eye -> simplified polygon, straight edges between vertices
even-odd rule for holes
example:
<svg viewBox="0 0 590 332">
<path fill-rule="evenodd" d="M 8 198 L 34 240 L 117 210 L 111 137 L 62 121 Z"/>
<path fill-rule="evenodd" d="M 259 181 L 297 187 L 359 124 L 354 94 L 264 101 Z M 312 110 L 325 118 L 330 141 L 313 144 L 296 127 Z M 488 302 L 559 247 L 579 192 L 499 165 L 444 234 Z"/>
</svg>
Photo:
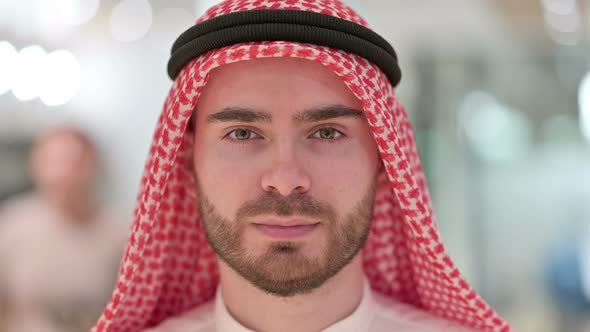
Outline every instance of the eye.
<svg viewBox="0 0 590 332">
<path fill-rule="evenodd" d="M 325 127 L 318 130 L 313 136 L 314 138 L 318 138 L 324 140 L 335 140 L 339 138 L 344 135 L 341 132 L 334 128 L 329 127 Z"/>
<path fill-rule="evenodd" d="M 240 141 L 246 141 L 252 139 L 256 139 L 260 138 L 260 136 L 252 131 L 244 128 L 237 128 L 228 133 L 225 137 L 227 137 L 231 140 Z"/>
</svg>

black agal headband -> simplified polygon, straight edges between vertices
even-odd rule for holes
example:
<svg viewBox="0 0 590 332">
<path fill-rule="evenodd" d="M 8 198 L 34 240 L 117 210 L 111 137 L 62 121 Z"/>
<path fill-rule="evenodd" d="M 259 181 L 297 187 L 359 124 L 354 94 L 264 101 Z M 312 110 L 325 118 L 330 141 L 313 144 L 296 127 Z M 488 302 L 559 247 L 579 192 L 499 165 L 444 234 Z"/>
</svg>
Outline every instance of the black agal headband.
<svg viewBox="0 0 590 332">
<path fill-rule="evenodd" d="M 318 13 L 293 10 L 253 10 L 231 13 L 204 21 L 190 28 L 179 36 L 173 45 L 170 59 L 168 63 L 168 73 L 171 79 L 175 79 L 185 65 L 193 59 L 212 50 L 236 44 L 248 42 L 273 41 L 286 41 L 313 44 L 338 49 L 361 56 L 378 66 L 388 78 L 394 88 L 401 79 L 401 71 L 399 67 L 396 54 L 392 46 L 378 34 L 361 25 L 335 17 Z"/>
</svg>

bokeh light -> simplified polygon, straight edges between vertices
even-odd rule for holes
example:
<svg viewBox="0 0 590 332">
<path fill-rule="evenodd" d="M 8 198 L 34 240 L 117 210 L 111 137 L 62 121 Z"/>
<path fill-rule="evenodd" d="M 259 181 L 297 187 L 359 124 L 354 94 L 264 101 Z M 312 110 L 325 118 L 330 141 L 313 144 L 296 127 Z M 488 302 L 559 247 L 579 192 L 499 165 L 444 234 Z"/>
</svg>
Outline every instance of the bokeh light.
<svg viewBox="0 0 590 332">
<path fill-rule="evenodd" d="M 39 96 L 41 87 L 41 81 L 39 78 L 39 73 L 42 72 L 44 59 L 47 55 L 44 49 L 37 45 L 33 45 L 24 48 L 18 52 L 17 61 L 15 62 L 12 91 L 16 98 L 23 101 L 31 100 Z"/>
<path fill-rule="evenodd" d="M 579 87 L 578 99 L 579 105 L 580 124 L 581 130 L 586 139 L 590 142 L 590 71 L 582 80 Z"/>
<path fill-rule="evenodd" d="M 510 109 L 506 106 L 497 101 L 495 97 L 484 91 L 473 91 L 464 97 L 461 108 L 461 122 L 467 137 L 475 152 L 483 159 L 490 162 L 502 162 L 511 161 L 523 156 L 529 148 L 531 131 L 529 122 L 523 115 Z"/>
<path fill-rule="evenodd" d="M 48 106 L 56 106 L 64 104 L 74 96 L 80 87 L 80 65 L 77 59 L 71 52 L 64 50 L 58 50 L 47 55 L 44 62 L 41 80 L 42 83 L 40 97 L 41 101 Z"/>
<path fill-rule="evenodd" d="M 152 8 L 149 2 L 145 0 L 123 0 L 116 5 L 113 9 L 110 18 L 110 32 L 114 39 L 123 42 L 129 42 L 136 41 L 142 38 L 149 30 L 153 20 L 153 13 Z"/>
<path fill-rule="evenodd" d="M 49 23 L 72 25 L 80 25 L 88 22 L 95 17 L 100 6 L 100 0 L 54 0 L 50 1 L 41 1 L 38 8 L 39 20 Z"/>
<path fill-rule="evenodd" d="M 6 41 L 2 41 L 0 44 L 0 95 L 1 95 L 12 89 L 11 88 L 14 75 L 14 69 L 16 60 L 18 55 L 17 51 L 13 45 Z"/>
<path fill-rule="evenodd" d="M 80 25 L 86 23 L 92 19 L 97 13 L 100 6 L 100 0 L 59 0 L 65 5 L 63 6 L 64 12 L 64 23 L 71 25 Z"/>
<path fill-rule="evenodd" d="M 543 0 L 543 6 L 544 8 L 543 15 L 547 32 L 552 40 L 561 45 L 574 45 L 578 44 L 580 40 L 582 21 L 580 10 L 577 0 Z"/>
</svg>

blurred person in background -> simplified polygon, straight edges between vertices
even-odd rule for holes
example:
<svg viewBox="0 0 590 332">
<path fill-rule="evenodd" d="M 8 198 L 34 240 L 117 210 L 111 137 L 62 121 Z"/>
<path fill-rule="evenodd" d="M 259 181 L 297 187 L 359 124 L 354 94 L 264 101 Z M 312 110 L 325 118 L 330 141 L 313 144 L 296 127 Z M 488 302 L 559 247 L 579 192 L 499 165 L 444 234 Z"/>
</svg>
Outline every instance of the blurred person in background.
<svg viewBox="0 0 590 332">
<path fill-rule="evenodd" d="M 126 231 L 126 225 L 117 214 L 102 207 L 95 197 L 96 180 L 100 169 L 96 147 L 84 133 L 72 127 L 63 126 L 50 129 L 39 137 L 34 144 L 30 157 L 30 174 L 36 190 L 10 199 L 0 207 L 0 294 L 1 304 L 0 331 L 13 332 L 87 331 L 105 304 L 120 262 Z"/>
</svg>

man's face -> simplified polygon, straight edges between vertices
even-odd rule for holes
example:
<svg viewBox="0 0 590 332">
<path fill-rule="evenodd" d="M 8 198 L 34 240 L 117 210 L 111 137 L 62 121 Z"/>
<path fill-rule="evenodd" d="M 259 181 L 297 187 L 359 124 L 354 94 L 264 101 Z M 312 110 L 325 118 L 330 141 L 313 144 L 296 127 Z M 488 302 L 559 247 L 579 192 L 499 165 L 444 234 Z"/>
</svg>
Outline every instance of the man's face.
<svg viewBox="0 0 590 332">
<path fill-rule="evenodd" d="M 363 246 L 369 232 L 374 203 L 376 178 L 381 163 L 371 130 L 362 112 L 362 105 L 338 77 L 320 64 L 306 60 L 281 58 L 246 61 L 220 67 L 213 71 L 197 105 L 195 131 L 194 164 L 201 217 L 209 242 L 220 258 L 243 277 L 264 291 L 280 296 L 289 296 L 306 293 L 320 286 L 352 260 Z"/>
<path fill-rule="evenodd" d="M 62 197 L 66 199 L 75 196 L 85 194 L 89 187 L 91 186 L 97 171 L 96 158 L 90 144 L 73 132 L 69 132 L 66 128 L 49 134 L 37 143 L 32 154 L 31 165 L 31 174 L 39 190 L 49 195 Z"/>
</svg>

